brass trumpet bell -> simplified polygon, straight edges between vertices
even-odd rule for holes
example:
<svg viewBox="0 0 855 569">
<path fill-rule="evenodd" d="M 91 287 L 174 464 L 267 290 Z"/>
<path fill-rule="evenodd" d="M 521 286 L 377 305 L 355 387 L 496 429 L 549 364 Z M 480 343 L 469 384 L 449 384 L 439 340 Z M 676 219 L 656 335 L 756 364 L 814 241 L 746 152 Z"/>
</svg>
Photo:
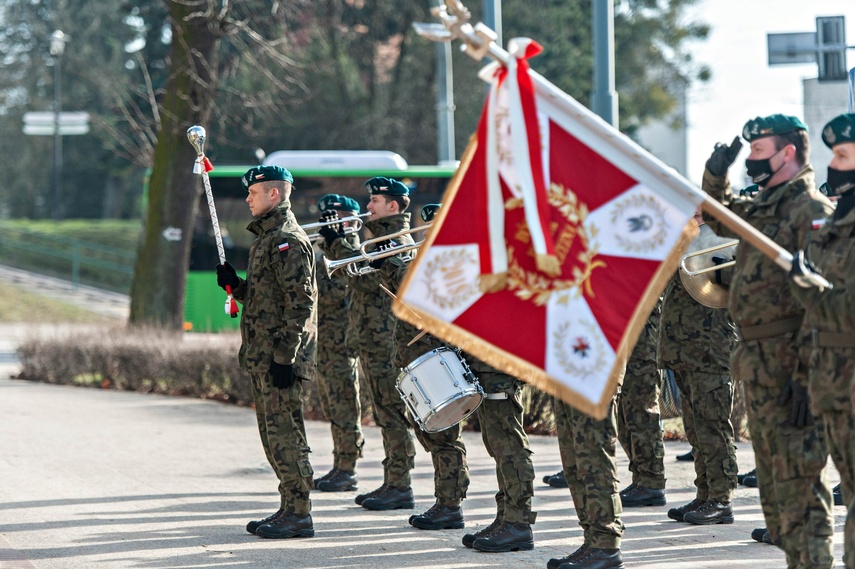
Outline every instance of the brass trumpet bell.
<svg viewBox="0 0 855 569">
<path fill-rule="evenodd" d="M 696 301 L 705 306 L 716 309 L 726 308 L 728 304 L 728 289 L 714 282 L 715 270 L 732 265 L 736 247 L 740 241 L 717 236 L 709 226 L 705 224 L 699 227 L 699 234 L 690 245 L 687 252 L 681 260 L 679 274 L 681 282 L 686 290 Z M 715 264 L 712 257 L 722 257 L 729 260 L 726 264 L 719 265 Z"/>
</svg>

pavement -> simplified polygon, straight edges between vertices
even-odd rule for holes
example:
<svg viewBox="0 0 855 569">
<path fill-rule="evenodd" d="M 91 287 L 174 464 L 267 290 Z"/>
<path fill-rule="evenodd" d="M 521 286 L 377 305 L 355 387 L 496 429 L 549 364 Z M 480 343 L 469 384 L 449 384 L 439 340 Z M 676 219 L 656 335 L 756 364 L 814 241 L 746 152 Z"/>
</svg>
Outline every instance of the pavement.
<svg viewBox="0 0 855 569">
<path fill-rule="evenodd" d="M 313 494 L 314 539 L 265 540 L 244 532 L 245 522 L 271 514 L 279 506 L 275 478 L 262 453 L 253 410 L 212 401 L 37 383 L 14 379 L 19 367 L 13 348 L 28 334 L 73 333 L 75 329 L 0 323 L 0 569 L 245 567 L 262 568 L 416 568 L 453 569 L 475 567 L 544 568 L 548 558 L 566 556 L 583 542 L 568 490 L 546 487 L 540 479 L 561 469 L 556 438 L 535 435 L 530 438 L 537 478 L 533 506 L 538 515 L 534 528 L 535 550 L 491 555 L 462 547 L 461 536 L 491 523 L 495 514 L 496 470 L 477 433 L 464 432 L 472 483 L 463 505 L 467 527 L 463 530 L 423 531 L 407 525 L 408 515 L 426 510 L 433 502 L 431 457 L 419 448 L 413 478 L 417 509 L 372 513 L 352 503 L 356 492 Z M 734 525 L 694 526 L 668 520 L 666 510 L 694 499 L 693 465 L 673 459 L 690 448 L 686 442 L 666 442 L 667 506 L 625 509 L 622 551 L 627 568 L 786 568 L 784 554 L 773 546 L 753 542 L 749 532 L 764 525 L 757 490 L 740 486 L 734 498 Z M 373 489 L 382 483 L 383 445 L 377 428 L 365 427 L 365 455 L 358 465 L 361 491 Z M 328 423 L 311 421 L 306 424 L 316 475 L 332 468 L 332 444 Z M 836 507 L 835 556 L 840 566 L 845 508 Z M 750 443 L 736 444 L 741 473 L 754 467 Z M 618 470 L 624 486 L 630 480 L 626 456 L 618 449 Z M 839 476 L 831 466 L 830 477 L 835 484 Z"/>
</svg>

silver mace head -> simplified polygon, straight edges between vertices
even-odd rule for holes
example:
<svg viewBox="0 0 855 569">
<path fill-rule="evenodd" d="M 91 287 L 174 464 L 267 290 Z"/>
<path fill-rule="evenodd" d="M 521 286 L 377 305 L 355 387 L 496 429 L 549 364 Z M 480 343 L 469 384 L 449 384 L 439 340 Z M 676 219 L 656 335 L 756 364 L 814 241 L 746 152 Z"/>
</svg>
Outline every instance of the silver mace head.
<svg viewBox="0 0 855 569">
<path fill-rule="evenodd" d="M 204 155 L 204 148 L 206 141 L 206 130 L 201 126 L 195 125 L 188 128 L 187 133 L 187 138 L 196 151 L 198 156 Z"/>
</svg>

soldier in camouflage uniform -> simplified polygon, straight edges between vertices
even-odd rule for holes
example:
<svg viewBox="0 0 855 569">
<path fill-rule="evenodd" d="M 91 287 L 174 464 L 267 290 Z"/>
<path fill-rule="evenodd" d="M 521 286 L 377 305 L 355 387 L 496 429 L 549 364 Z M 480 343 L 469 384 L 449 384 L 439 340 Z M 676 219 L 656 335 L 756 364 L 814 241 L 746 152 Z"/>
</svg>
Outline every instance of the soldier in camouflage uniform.
<svg viewBox="0 0 855 569">
<path fill-rule="evenodd" d="M 396 386 L 400 369 L 392 363 L 395 318 L 391 311 L 391 298 L 380 289 L 381 280 L 379 271 L 348 278 L 352 292 L 350 321 L 361 366 L 371 392 L 374 422 L 380 427 L 385 451 L 383 484 L 379 488 L 356 497 L 355 502 L 369 510 L 386 510 L 415 507 L 411 483 L 410 472 L 414 466 L 415 448 L 411 424 L 406 415 L 406 408 Z M 371 197 L 367 209 L 372 215 L 364 227 L 375 237 L 382 237 L 409 227 L 409 214 L 403 212 L 409 204 L 408 189 L 400 182 L 384 179 L 387 183 L 375 183 L 368 187 Z M 342 228 L 333 226 L 322 227 L 320 232 L 324 238 L 323 250 L 332 260 L 359 256 L 359 248 L 345 240 Z"/>
<path fill-rule="evenodd" d="M 257 236 L 250 249 L 246 279 L 241 279 L 229 263 L 217 266 L 217 282 L 222 288 L 231 287 L 236 300 L 242 303 L 240 365 L 251 377 L 258 425 L 266 456 L 279 480 L 280 508 L 273 516 L 247 524 L 246 531 L 268 538 L 312 537 L 314 533 L 311 511 L 310 492 L 313 486 L 312 470 L 302 413 L 302 381 L 314 378 L 317 318 L 316 311 L 317 293 L 312 245 L 291 211 L 289 202 L 293 178 L 288 170 L 275 166 L 260 166 L 250 169 L 242 178 L 242 184 L 248 192 L 247 202 L 254 219 L 247 229 Z"/>
<path fill-rule="evenodd" d="M 356 463 L 362 456 L 364 440 L 361 428 L 361 413 L 356 352 L 348 343 L 349 329 L 341 324 L 346 321 L 350 303 L 350 292 L 346 276 L 342 273 L 327 276 L 323 263 L 324 256 L 320 253 L 315 256 L 318 279 L 318 388 L 321 407 L 330 424 L 333 441 L 334 462 L 332 470 L 315 481 L 315 488 L 321 491 L 330 492 L 354 490 L 357 486 Z M 318 201 L 318 207 L 325 216 L 346 218 L 359 215 L 360 205 L 351 198 L 328 193 Z M 358 245 L 358 236 L 354 232 L 345 237 L 351 244 Z M 351 222 L 346 222 L 342 225 L 348 226 Z"/>
<path fill-rule="evenodd" d="M 680 390 L 683 424 L 694 455 L 696 498 L 684 506 L 671 509 L 668 513 L 669 518 L 699 525 L 733 523 L 732 496 L 737 484 L 737 466 L 734 441 L 734 430 L 730 419 L 733 405 L 733 383 L 730 373 L 729 360 L 736 343 L 735 329 L 726 309 L 714 309 L 698 303 L 683 286 L 679 274 L 675 274 L 666 287 L 659 334 L 659 364 L 674 371 L 677 385 Z M 702 226 L 703 220 L 699 210 L 694 219 Z"/>
<path fill-rule="evenodd" d="M 422 514 L 410 516 L 409 523 L 419 529 L 431 530 L 446 529 L 459 529 L 465 527 L 461 505 L 469 485 L 468 466 L 466 460 L 466 450 L 461 437 L 462 429 L 461 423 L 438 432 L 429 433 L 423 430 L 413 421 L 413 426 L 416 436 L 423 448 L 431 454 L 434 471 L 434 484 L 435 504 Z M 427 333 L 412 342 L 421 332 L 405 321 L 395 319 L 395 349 L 392 356 L 393 365 L 403 369 L 421 356 L 441 347 L 448 347 L 440 340 Z M 380 272 L 383 283 L 391 292 L 396 293 L 408 268 L 408 264 L 402 256 L 397 255 L 372 261 L 369 265 Z M 408 235 L 378 244 L 378 250 L 413 243 L 412 238 Z M 436 206 L 432 205 L 422 209 L 421 216 L 426 223 L 432 220 Z"/>
<path fill-rule="evenodd" d="M 731 371 L 735 380 L 743 382 L 762 507 L 772 541 L 785 551 L 789 569 L 832 567 L 832 499 L 826 473 L 827 451 L 822 425 L 813 423 L 808 415 L 807 362 L 800 361 L 798 335 L 805 310 L 792 293 L 785 273 L 769 258 L 752 246 L 741 244 L 737 247 L 736 262 L 729 292 L 729 309 L 740 339 L 731 357 Z M 734 195 L 726 175 L 741 146 L 738 136 L 731 145 L 718 144 L 706 165 L 703 183 L 706 192 L 790 252 L 803 247 L 813 222 L 827 218 L 833 210 L 829 200 L 815 189 L 806 127 L 797 117 L 774 115 L 750 120 L 743 129 L 743 136 L 752 146 L 746 165 L 750 176 L 762 189 L 755 197 Z M 705 219 L 719 236 L 733 236 L 723 225 L 710 218 Z"/>
<path fill-rule="evenodd" d="M 813 413 L 822 419 L 831 456 L 840 475 L 843 504 L 849 506 L 844 529 L 844 563 L 847 568 L 855 567 L 855 462 L 855 416 L 852 405 L 855 385 L 855 315 L 852 308 L 855 303 L 855 113 L 837 116 L 825 126 L 822 135 L 823 141 L 834 153 L 828 168 L 829 194 L 838 199 L 833 217 L 812 235 L 808 253 L 825 278 L 833 284 L 834 289 L 822 291 L 815 288 L 792 287 L 794 294 L 803 304 L 806 311 L 801 330 L 801 349 L 809 370 L 808 390 Z"/>
<path fill-rule="evenodd" d="M 665 505 L 664 443 L 660 420 L 659 401 L 662 372 L 657 364 L 656 354 L 661 306 L 661 300 L 653 309 L 628 361 L 624 381 L 617 399 L 617 417 L 618 439 L 629 459 L 629 469 L 632 474 L 631 484 L 619 493 L 623 507 L 658 506 Z"/>
<path fill-rule="evenodd" d="M 605 419 L 596 420 L 555 397 L 554 405 L 559 448 L 564 469 L 579 522 L 583 530 L 584 541 L 581 547 L 567 557 L 548 560 L 547 569 L 623 569 L 620 547 L 624 526 L 620 518 L 622 510 L 619 492 L 615 454 L 617 443 L 617 430 L 614 399 L 610 404 Z"/>
<path fill-rule="evenodd" d="M 466 360 L 477 377 L 485 393 L 485 398 L 478 410 L 482 439 L 489 455 L 495 460 L 498 491 L 495 497 L 497 506 L 496 518 L 489 526 L 471 534 L 465 534 L 461 540 L 464 546 L 487 552 L 503 552 L 534 549 L 532 527 L 538 514 L 532 511 L 533 483 L 535 475 L 528 438 L 523 428 L 524 407 L 522 401 L 522 382 L 515 378 L 488 365 L 479 359 L 466 355 Z"/>
</svg>

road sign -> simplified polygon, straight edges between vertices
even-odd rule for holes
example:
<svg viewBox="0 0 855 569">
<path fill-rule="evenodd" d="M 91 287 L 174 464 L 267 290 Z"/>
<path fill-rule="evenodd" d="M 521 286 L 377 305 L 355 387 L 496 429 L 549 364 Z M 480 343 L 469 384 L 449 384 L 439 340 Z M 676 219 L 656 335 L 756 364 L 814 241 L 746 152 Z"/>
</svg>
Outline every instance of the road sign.
<svg viewBox="0 0 855 569">
<path fill-rule="evenodd" d="M 31 135 L 52 135 L 56 134 L 56 114 L 52 112 L 26 112 L 23 117 L 24 125 L 23 130 L 24 134 Z M 89 123 L 90 115 L 86 112 L 61 112 L 59 115 L 59 135 L 81 135 L 89 132 Z"/>
<path fill-rule="evenodd" d="M 802 33 L 773 33 L 767 34 L 768 60 L 768 65 L 808 63 L 813 63 L 817 61 L 817 41 L 815 32 L 806 32 Z"/>
</svg>

